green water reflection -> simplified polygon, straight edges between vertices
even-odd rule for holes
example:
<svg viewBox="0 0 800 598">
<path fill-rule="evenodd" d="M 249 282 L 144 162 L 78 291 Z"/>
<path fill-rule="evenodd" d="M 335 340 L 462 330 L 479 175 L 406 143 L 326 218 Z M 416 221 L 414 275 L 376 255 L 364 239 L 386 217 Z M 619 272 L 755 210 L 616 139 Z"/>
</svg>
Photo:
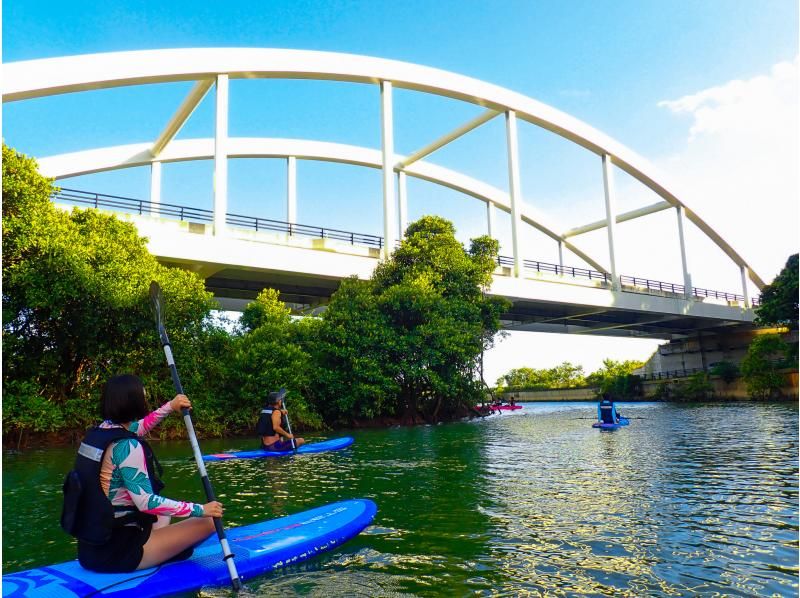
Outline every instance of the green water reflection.
<svg viewBox="0 0 800 598">
<path fill-rule="evenodd" d="M 227 525 L 242 525 L 346 498 L 369 497 L 380 505 L 375 525 L 338 551 L 290 569 L 248 582 L 252 595 L 297 594 L 308 596 L 355 595 L 367 596 L 682 595 L 797 595 L 798 527 L 798 441 L 797 406 L 784 404 L 690 405 L 638 404 L 622 409 L 636 418 L 628 428 L 609 433 L 590 429 L 592 408 L 584 404 L 527 404 L 525 411 L 479 421 L 429 427 L 355 431 L 356 445 L 342 452 L 284 459 L 210 463 L 208 471 L 226 509 Z M 75 548 L 58 527 L 60 482 L 74 457 L 69 448 L 3 454 L 3 565 L 5 573 L 73 558 Z M 169 442 L 156 446 L 168 479 L 167 496 L 202 501 L 202 494 L 187 445 Z M 248 447 L 252 440 L 202 440 L 206 453 Z M 202 595 L 228 595 L 227 589 L 207 589 Z"/>
</svg>

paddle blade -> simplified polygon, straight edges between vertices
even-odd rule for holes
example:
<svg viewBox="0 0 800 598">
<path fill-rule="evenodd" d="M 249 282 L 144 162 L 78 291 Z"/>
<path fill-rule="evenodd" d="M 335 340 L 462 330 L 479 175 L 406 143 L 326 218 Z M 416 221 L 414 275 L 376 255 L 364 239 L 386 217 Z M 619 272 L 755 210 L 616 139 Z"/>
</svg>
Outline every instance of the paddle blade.
<svg viewBox="0 0 800 598">
<path fill-rule="evenodd" d="M 150 287 L 150 294 L 151 304 L 159 336 L 163 345 L 168 345 L 169 342 L 163 322 L 164 318 L 164 302 L 161 289 L 158 283 L 152 280 Z"/>
<path fill-rule="evenodd" d="M 163 324 L 163 299 L 161 289 L 159 285 L 156 281 L 151 281 L 149 293 L 150 295 L 151 305 L 157 326 L 160 328 Z"/>
</svg>

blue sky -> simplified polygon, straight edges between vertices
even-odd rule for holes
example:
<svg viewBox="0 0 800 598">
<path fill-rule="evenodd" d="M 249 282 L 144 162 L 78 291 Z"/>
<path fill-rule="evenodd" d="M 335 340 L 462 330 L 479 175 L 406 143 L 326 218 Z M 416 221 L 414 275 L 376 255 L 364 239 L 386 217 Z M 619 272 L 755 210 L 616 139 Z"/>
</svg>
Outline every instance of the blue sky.
<svg viewBox="0 0 800 598">
<path fill-rule="evenodd" d="M 521 92 L 584 120 L 652 161 L 698 193 L 697 211 L 732 236 L 733 244 L 770 280 L 797 245 L 797 183 L 785 166 L 774 173 L 776 161 L 797 156 L 797 136 L 780 137 L 795 116 L 790 87 L 796 76 L 798 6 L 795 1 L 613 1 L 241 2 L 3 2 L 3 62 L 98 52 L 176 47 L 251 46 L 339 51 L 403 60 L 461 73 Z M 177 83 L 59 96 L 3 106 L 3 136 L 7 143 L 36 156 L 154 139 L 191 85 Z M 367 85 L 297 81 L 234 81 L 231 85 L 231 135 L 301 137 L 380 147 L 378 88 Z M 602 217 L 601 182 L 597 158 L 548 133 L 526 124 L 520 131 L 523 193 L 527 202 L 549 212 L 567 228 Z M 303 162 L 299 164 L 299 222 L 381 234 L 379 172 L 352 167 Z M 395 100 L 396 151 L 409 153 L 481 111 L 474 106 L 398 89 Z M 283 166 L 278 160 L 236 160 L 230 166 L 230 210 L 283 219 L 285 184 Z M 431 160 L 507 189 L 502 121 L 497 119 L 432 156 Z M 411 218 L 431 209 L 454 220 L 464 240 L 485 230 L 483 205 L 426 183 L 409 184 Z M 642 238 L 631 233 L 625 273 L 680 282 L 676 250 L 662 263 L 652 257 L 671 245 L 671 223 L 654 218 L 647 236 L 654 243 L 650 253 L 635 250 Z M 211 207 L 211 166 L 210 162 L 164 165 L 162 201 Z M 587 342 L 526 334 L 521 346 L 568 343 L 574 348 L 531 357 L 539 368 L 559 355 L 581 355 L 590 370 L 606 352 L 649 351 L 653 346 L 605 340 L 601 348 L 585 350 Z M 693 272 L 696 285 L 739 292 L 736 270 L 723 265 L 718 253 L 695 234 L 689 246 L 700 257 Z M 70 185 L 97 191 L 147 198 L 149 174 L 145 168 L 77 178 Z M 792 220 L 778 235 L 788 241 L 765 250 L 745 204 L 762 192 L 770 198 L 759 207 L 765 221 Z M 212 136 L 213 96 L 208 96 L 181 133 L 183 138 Z M 620 177 L 620 206 L 626 209 L 653 202 L 647 191 Z M 747 182 L 737 181 L 742 152 L 763 156 L 763 172 L 751 172 Z M 527 250 L 534 259 L 556 261 L 555 247 L 532 236 Z M 507 254 L 509 225 L 500 219 L 501 241 Z M 795 70 L 780 78 L 772 67 L 785 63 Z M 759 122 L 765 113 L 781 115 L 781 122 Z M 740 209 L 731 195 L 747 187 Z M 334 214 L 322 208 L 333 200 L 341 207 Z M 761 177 L 765 186 L 750 188 L 746 183 Z M 746 132 L 740 122 L 755 122 Z M 586 242 L 602 245 L 602 236 Z M 752 128 L 763 133 L 754 141 Z"/>
</svg>

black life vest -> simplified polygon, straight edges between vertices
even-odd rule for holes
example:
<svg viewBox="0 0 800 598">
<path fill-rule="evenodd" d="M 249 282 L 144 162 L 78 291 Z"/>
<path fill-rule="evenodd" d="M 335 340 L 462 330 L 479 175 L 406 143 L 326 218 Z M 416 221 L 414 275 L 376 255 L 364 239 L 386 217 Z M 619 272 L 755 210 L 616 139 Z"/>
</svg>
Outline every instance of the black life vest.
<svg viewBox="0 0 800 598">
<path fill-rule="evenodd" d="M 256 431 L 259 436 L 272 436 L 276 434 L 273 426 L 272 419 L 273 409 L 269 408 L 262 409 L 262 410 L 257 423 Z"/>
<path fill-rule="evenodd" d="M 148 473 L 153 492 L 158 495 L 165 486 L 159 477 L 162 469 L 150 445 L 142 438 L 123 428 L 103 428 L 95 427 L 89 431 L 80 446 L 73 470 L 68 473 L 63 484 L 64 498 L 61 519 L 61 526 L 66 532 L 84 542 L 95 545 L 105 545 L 111 538 L 113 529 L 127 524 L 136 523 L 142 526 L 151 526 L 157 520 L 156 516 L 141 512 L 133 506 L 114 506 L 102 490 L 100 483 L 100 471 L 104 455 L 110 444 L 121 439 L 136 439 L 142 446 L 145 454 Z M 115 518 L 115 513 L 125 514 Z"/>
</svg>

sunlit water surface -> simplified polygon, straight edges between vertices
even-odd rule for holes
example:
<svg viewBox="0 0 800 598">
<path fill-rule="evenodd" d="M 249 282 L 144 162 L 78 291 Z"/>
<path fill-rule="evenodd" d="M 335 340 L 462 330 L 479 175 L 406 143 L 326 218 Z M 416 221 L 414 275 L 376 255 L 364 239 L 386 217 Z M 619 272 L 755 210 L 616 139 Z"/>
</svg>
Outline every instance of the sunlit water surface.
<svg viewBox="0 0 800 598">
<path fill-rule="evenodd" d="M 278 459 L 209 463 L 209 475 L 226 509 L 226 525 L 234 526 L 285 515 L 341 499 L 369 497 L 380 506 L 374 525 L 335 552 L 248 582 L 245 596 L 286 595 L 321 596 L 500 596 L 555 595 L 676 596 L 681 595 L 795 596 L 798 592 L 798 416 L 796 404 L 635 404 L 621 409 L 633 418 L 629 427 L 608 433 L 589 428 L 594 407 L 586 403 L 526 404 L 523 411 L 477 421 L 425 427 L 353 431 L 354 447 L 333 453 Z M 73 449 L 59 448 L 20 453 L 6 452 L 3 458 L 3 573 L 75 558 L 74 545 L 58 526 L 61 480 L 74 459 Z M 204 502 L 188 444 L 182 441 L 156 444 L 168 484 L 166 496 Z M 201 440 L 205 453 L 252 447 L 252 439 Z M 205 588 L 201 596 L 230 596 L 228 589 Z"/>
</svg>

